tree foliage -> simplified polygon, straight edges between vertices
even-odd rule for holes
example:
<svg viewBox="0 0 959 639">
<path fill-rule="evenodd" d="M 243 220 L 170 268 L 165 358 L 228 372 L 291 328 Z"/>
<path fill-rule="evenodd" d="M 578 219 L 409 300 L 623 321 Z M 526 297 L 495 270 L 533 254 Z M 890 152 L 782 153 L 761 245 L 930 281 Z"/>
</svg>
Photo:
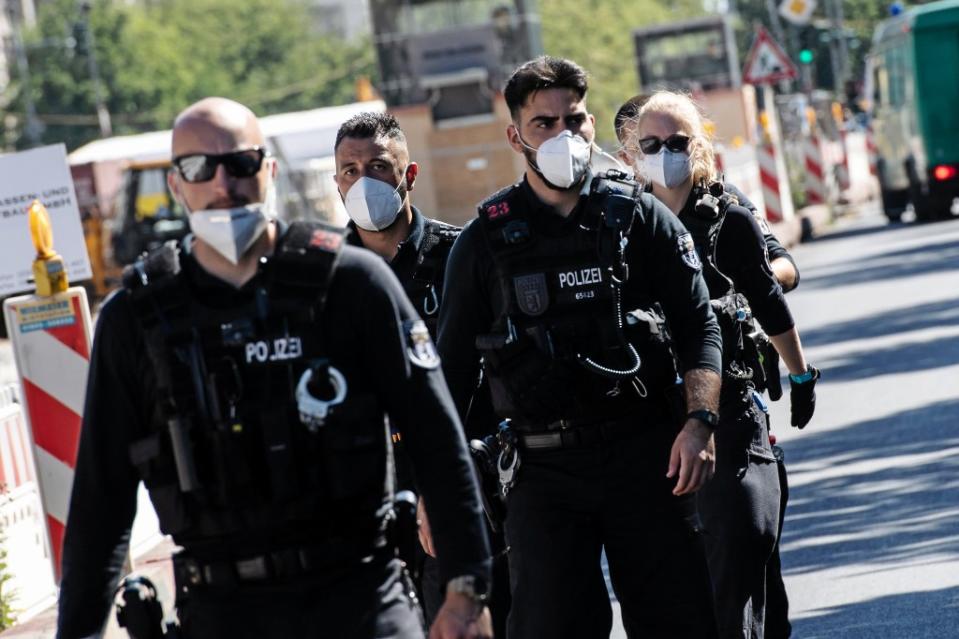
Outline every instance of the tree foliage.
<svg viewBox="0 0 959 639">
<path fill-rule="evenodd" d="M 661 0 L 551 0 L 540 3 L 543 43 L 547 54 L 573 59 L 590 73 L 589 109 L 596 117 L 597 139 L 601 145 L 611 149 L 616 140 L 612 123 L 616 112 L 624 101 L 637 93 L 639 89 L 632 32 L 636 28 L 691 18 L 704 13 L 703 3 L 698 0 L 676 0 L 669 2 Z"/>
<path fill-rule="evenodd" d="M 201 97 L 219 95 L 245 102 L 261 115 L 349 102 L 353 98 L 355 77 L 374 73 L 373 51 L 368 42 L 344 42 L 336 38 L 315 35 L 307 0 L 165 0 L 132 4 L 118 0 L 94 0 L 89 18 L 103 90 L 116 135 L 169 127 L 178 110 Z M 32 94 L 39 117 L 46 126 L 43 141 L 65 141 L 70 149 L 99 136 L 96 120 L 95 96 L 81 30 L 83 25 L 76 0 L 53 0 L 40 5 L 36 30 L 27 34 Z M 23 100 L 13 106 L 22 113 Z"/>
</svg>

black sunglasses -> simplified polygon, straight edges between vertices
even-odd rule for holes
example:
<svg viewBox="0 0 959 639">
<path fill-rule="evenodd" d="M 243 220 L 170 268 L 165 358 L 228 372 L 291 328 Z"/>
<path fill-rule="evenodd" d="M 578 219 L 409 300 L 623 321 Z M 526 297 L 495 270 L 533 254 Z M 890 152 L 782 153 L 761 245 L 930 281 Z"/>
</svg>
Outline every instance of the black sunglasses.
<svg viewBox="0 0 959 639">
<path fill-rule="evenodd" d="M 688 136 L 677 134 L 673 134 L 664 140 L 651 136 L 639 140 L 639 144 L 640 148 L 644 154 L 649 155 L 657 154 L 664 145 L 667 150 L 676 153 L 682 153 L 687 151 L 690 140 Z"/>
<path fill-rule="evenodd" d="M 248 149 L 220 154 L 193 154 L 181 155 L 174 159 L 173 163 L 183 180 L 189 183 L 200 183 L 208 181 L 214 177 L 218 165 L 222 165 L 229 176 L 236 178 L 248 178 L 254 176 L 260 171 L 263 161 L 267 154 L 264 148 L 257 146 Z"/>
</svg>

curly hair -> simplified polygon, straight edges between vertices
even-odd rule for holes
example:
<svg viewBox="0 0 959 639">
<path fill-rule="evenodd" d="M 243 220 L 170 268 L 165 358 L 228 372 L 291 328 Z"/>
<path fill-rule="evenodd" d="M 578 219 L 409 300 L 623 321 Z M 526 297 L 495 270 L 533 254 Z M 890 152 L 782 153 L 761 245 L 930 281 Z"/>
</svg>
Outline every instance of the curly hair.
<svg viewBox="0 0 959 639">
<path fill-rule="evenodd" d="M 633 153 L 639 153 L 639 132 L 643 122 L 650 114 L 659 114 L 668 116 L 676 122 L 682 131 L 690 136 L 689 151 L 693 184 L 713 182 L 718 178 L 715 162 L 715 154 L 712 137 L 707 130 L 707 120 L 696 103 L 687 94 L 669 91 L 657 91 L 642 105 L 635 117 L 635 125 L 629 129 L 629 138 L 625 142 L 624 146 Z"/>
</svg>

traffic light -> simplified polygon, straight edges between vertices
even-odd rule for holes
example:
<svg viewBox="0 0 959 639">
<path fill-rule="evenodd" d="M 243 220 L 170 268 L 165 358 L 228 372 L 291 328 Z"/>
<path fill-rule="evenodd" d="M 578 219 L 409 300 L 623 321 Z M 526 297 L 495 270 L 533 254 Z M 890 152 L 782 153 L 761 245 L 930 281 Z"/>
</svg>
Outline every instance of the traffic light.
<svg viewBox="0 0 959 639">
<path fill-rule="evenodd" d="M 811 64 L 813 60 L 814 56 L 812 49 L 802 49 L 799 53 L 799 61 L 803 64 Z"/>
</svg>

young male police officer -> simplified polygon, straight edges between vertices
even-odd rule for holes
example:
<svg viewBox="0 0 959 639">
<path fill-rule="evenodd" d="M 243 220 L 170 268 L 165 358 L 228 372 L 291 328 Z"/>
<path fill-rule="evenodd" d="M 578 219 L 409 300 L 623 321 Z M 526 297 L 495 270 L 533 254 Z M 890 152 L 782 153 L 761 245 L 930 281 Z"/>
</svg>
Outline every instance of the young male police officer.
<svg viewBox="0 0 959 639">
<path fill-rule="evenodd" d="M 488 554 L 478 496 L 464 440 L 427 331 L 382 260 L 342 244 L 342 233 L 318 223 L 279 224 L 273 217 L 275 162 L 268 156 L 257 120 L 246 106 L 212 97 L 187 108 L 174 123 L 171 189 L 189 213 L 193 233 L 177 250 L 169 246 L 138 263 L 101 311 L 92 357 L 86 407 L 64 549 L 58 629 L 60 639 L 94 636 L 101 631 L 113 596 L 135 512 L 138 479 L 145 480 L 163 529 L 184 549 L 174 557 L 179 615 L 185 637 L 423 637 L 417 610 L 407 598 L 395 552 L 385 535 L 391 497 L 387 475 L 390 454 L 384 414 L 402 428 L 420 485 L 431 506 L 444 579 L 452 584 L 430 637 L 489 637 L 489 621 L 481 600 L 488 578 Z"/>
<path fill-rule="evenodd" d="M 599 560 L 604 549 L 629 636 L 713 637 L 715 629 L 703 551 L 692 527 L 692 494 L 710 477 L 714 464 L 712 431 L 719 387 L 720 343 L 718 328 L 689 238 L 671 213 L 649 196 L 623 186 L 618 195 L 586 194 L 615 186 L 588 173 L 595 123 L 585 106 L 586 72 L 571 61 L 542 56 L 515 70 L 504 91 L 513 120 L 506 133 L 510 146 L 528 160 L 523 181 L 488 198 L 454 244 L 447 270 L 447 291 L 440 310 L 439 346 L 447 379 L 459 411 L 468 404 L 481 354 L 498 415 L 512 421 L 503 438 L 508 453 L 500 461 L 508 494 L 506 527 L 513 601 L 508 634 L 511 639 L 608 637 L 612 612 Z M 658 302 L 665 312 L 685 368 L 687 416 L 674 417 L 665 398 L 677 379 L 668 357 L 653 357 L 662 333 L 650 309 Z"/>
<path fill-rule="evenodd" d="M 423 215 L 412 203 L 412 193 L 418 169 L 417 163 L 411 160 L 405 135 L 393 115 L 376 112 L 364 112 L 352 117 L 340 126 L 335 140 L 336 182 L 349 216 L 347 243 L 371 249 L 388 262 L 413 305 L 434 338 L 449 251 L 461 229 Z M 418 516 L 423 553 L 416 566 L 420 579 L 419 588 L 427 620 L 433 620 L 444 600 L 427 517 L 420 499 Z M 489 606 L 496 635 L 505 635 L 505 619 L 509 606 L 506 556 L 499 553 L 494 560 L 492 589 Z M 393 434 L 398 489 L 416 490 L 408 460 L 403 449 L 402 434 L 397 432 Z M 484 418 L 483 430 L 488 432 L 496 426 L 487 409 L 481 418 L 475 404 L 470 416 L 474 422 Z M 502 546 L 502 541 L 494 535 L 493 547 Z M 468 435 L 471 428 L 465 424 Z"/>
</svg>

